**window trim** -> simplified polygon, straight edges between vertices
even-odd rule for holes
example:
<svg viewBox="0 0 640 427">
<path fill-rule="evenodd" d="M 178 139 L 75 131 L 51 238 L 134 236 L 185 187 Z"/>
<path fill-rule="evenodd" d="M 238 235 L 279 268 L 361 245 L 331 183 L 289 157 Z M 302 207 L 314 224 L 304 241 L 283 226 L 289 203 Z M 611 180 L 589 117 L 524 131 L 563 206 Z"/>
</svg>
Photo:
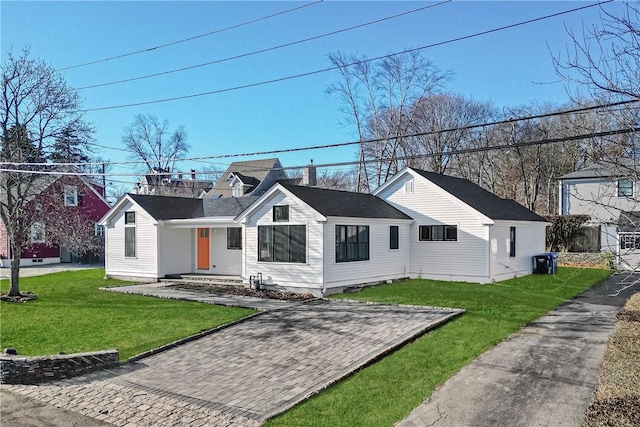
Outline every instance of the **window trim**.
<svg viewBox="0 0 640 427">
<path fill-rule="evenodd" d="M 63 191 L 64 206 L 78 206 L 79 204 L 78 188 L 77 186 L 69 185 L 65 185 Z M 72 195 L 72 200 L 68 202 L 68 197 Z"/>
<path fill-rule="evenodd" d="M 227 250 L 242 250 L 242 227 L 227 227 Z M 239 236 L 232 236 L 230 235 L 232 231 L 233 230 L 239 231 Z M 237 245 L 232 245 L 232 240 L 237 240 Z"/>
<path fill-rule="evenodd" d="M 289 205 L 274 205 L 272 208 L 272 218 L 273 222 L 288 222 L 290 219 L 290 212 Z M 286 212 L 286 216 L 285 218 L 285 214 Z"/>
<path fill-rule="evenodd" d="M 33 244 L 42 244 L 46 243 L 46 239 L 45 226 L 43 223 L 39 222 L 35 222 L 31 224 L 30 233 L 30 243 Z M 37 239 L 34 239 L 34 235 L 37 233 L 41 233 L 41 237 Z"/>
<path fill-rule="evenodd" d="M 391 225 L 389 228 L 389 250 L 399 250 L 399 226 L 395 225 Z"/>
<path fill-rule="evenodd" d="M 125 211 L 124 220 L 125 220 L 124 231 L 124 258 L 137 258 L 137 236 L 136 215 L 136 211 Z M 131 232 L 127 230 L 133 230 L 133 234 L 131 238 L 133 239 L 132 246 L 127 244 L 127 234 L 131 235 Z M 132 249 L 132 253 L 128 251 Z"/>
<path fill-rule="evenodd" d="M 335 263 L 357 262 L 364 261 L 370 261 L 371 255 L 370 225 L 353 225 L 335 224 Z M 349 235 L 349 231 L 353 231 L 355 227 L 355 234 Z M 344 241 L 340 237 L 340 242 L 338 237 L 344 233 Z M 349 238 L 355 236 L 355 241 L 350 241 Z M 366 237 L 366 241 L 361 241 L 361 236 Z M 362 249 L 366 243 L 366 252 Z M 339 234 L 339 230 L 343 230 L 345 232 Z M 362 231 L 367 231 L 364 235 L 361 234 Z M 341 252 L 345 256 L 340 256 Z M 354 248 L 356 248 L 354 257 Z"/>
<path fill-rule="evenodd" d="M 619 178 L 617 181 L 617 197 L 634 197 L 635 189 L 634 181 L 630 178 Z M 621 187 L 621 182 L 628 182 L 628 186 Z M 624 193 L 628 190 L 629 194 Z"/>
<path fill-rule="evenodd" d="M 418 225 L 418 241 L 423 242 L 458 242 L 458 225 L 442 224 L 437 224 L 435 225 Z M 451 237 L 452 232 L 455 236 L 455 238 Z"/>
<path fill-rule="evenodd" d="M 257 238 L 258 242 L 257 261 L 259 262 L 293 264 L 307 264 L 308 238 L 306 225 L 300 224 L 292 224 L 288 225 L 278 224 L 268 224 L 266 225 L 258 225 L 258 234 Z M 278 252 L 275 241 L 278 237 L 276 232 L 280 233 L 279 237 L 286 236 L 287 242 L 287 260 L 276 259 Z M 291 232 L 292 227 L 299 231 L 303 231 L 304 237 L 303 247 L 300 246 L 302 242 L 296 242 Z M 295 259 L 295 255 L 303 254 L 303 259 Z M 267 240 L 263 242 L 263 229 L 266 233 Z M 265 250 L 267 251 L 267 255 L 263 256 Z M 265 244 L 266 249 L 262 249 Z M 282 232 L 286 229 L 286 233 Z"/>
</svg>

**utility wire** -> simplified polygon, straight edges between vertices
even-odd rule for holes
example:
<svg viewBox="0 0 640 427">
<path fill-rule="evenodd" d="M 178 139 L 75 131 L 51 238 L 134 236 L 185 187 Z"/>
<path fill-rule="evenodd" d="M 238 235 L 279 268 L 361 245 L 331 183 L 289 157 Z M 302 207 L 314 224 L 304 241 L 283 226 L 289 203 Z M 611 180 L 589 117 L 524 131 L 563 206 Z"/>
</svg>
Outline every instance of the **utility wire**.
<svg viewBox="0 0 640 427">
<path fill-rule="evenodd" d="M 325 0 L 319 0 L 282 11 L 238 24 L 187 38 L 147 48 L 106 58 L 66 67 L 55 71 L 63 71 L 96 64 L 139 54 L 149 52 L 174 45 L 187 42 L 237 28 L 255 23 L 298 10 L 304 8 L 321 3 Z"/>
<path fill-rule="evenodd" d="M 83 90 L 107 86 L 156 77 L 180 72 L 243 58 L 284 48 L 338 34 L 400 17 L 445 4 L 453 0 L 445 0 L 438 3 L 425 6 L 390 16 L 334 31 L 283 44 L 262 49 L 216 60 L 186 67 L 135 77 L 121 80 L 81 87 L 76 89 Z"/>
<path fill-rule="evenodd" d="M 322 149 L 333 148 L 406 138 L 434 135 L 452 132 L 470 130 L 478 128 L 508 124 L 517 122 L 565 115 L 579 113 L 608 108 L 632 105 L 640 102 L 640 98 L 628 100 L 571 109 L 533 115 L 519 117 L 509 118 L 497 121 L 469 125 L 437 130 L 420 132 L 410 134 L 396 135 L 390 135 L 382 138 L 378 138 L 329 144 L 256 152 L 182 158 L 167 158 L 156 160 L 161 162 L 168 161 L 200 161 L 214 159 L 240 157 L 259 156 Z M 80 163 L 55 163 L 60 166 L 78 166 L 112 164 L 116 165 L 135 164 L 141 164 L 147 162 L 142 160 L 134 160 L 130 161 L 110 162 Z M 0 165 L 10 164 L 15 165 L 46 166 L 52 165 L 49 163 L 26 163 L 0 162 Z M 130 150 L 121 149 L 122 151 L 131 152 Z M 114 148 L 105 146 L 104 148 Z"/>
<path fill-rule="evenodd" d="M 366 164 L 370 163 L 394 161 L 457 155 L 517 148 L 530 146 L 545 145 L 562 142 L 627 134 L 640 131 L 640 127 L 634 127 L 632 128 L 611 130 L 563 137 L 542 139 L 542 140 L 511 143 L 505 144 L 480 147 L 467 148 L 455 150 L 396 157 L 390 158 L 380 158 L 343 162 L 338 162 L 313 165 L 319 168 Z M 93 176 L 139 176 L 134 174 L 110 173 L 70 172 L 44 171 L 37 171 L 18 169 L 0 168 L 0 172 L 4 172 L 47 175 L 70 175 Z M 276 168 L 266 168 L 263 170 L 282 170 L 299 169 L 307 167 L 309 165 L 295 166 Z M 196 171 L 195 174 L 202 174 L 207 173 L 207 171 Z M 57 164 L 48 164 L 48 166 L 54 166 Z"/>
<path fill-rule="evenodd" d="M 416 52 L 435 47 L 469 39 L 505 30 L 571 13 L 612 2 L 614 0 L 608 0 L 596 3 L 547 15 L 492 29 L 448 40 L 401 51 L 368 59 L 361 60 L 339 66 L 335 66 L 313 71 L 247 84 L 221 89 L 211 91 L 156 100 L 102 107 L 91 108 L 82 110 L 84 112 L 98 111 L 132 107 L 154 104 L 169 102 L 223 93 L 261 86 L 319 74 L 340 69 L 344 67 L 348 67 L 393 57 L 408 53 Z"/>
</svg>

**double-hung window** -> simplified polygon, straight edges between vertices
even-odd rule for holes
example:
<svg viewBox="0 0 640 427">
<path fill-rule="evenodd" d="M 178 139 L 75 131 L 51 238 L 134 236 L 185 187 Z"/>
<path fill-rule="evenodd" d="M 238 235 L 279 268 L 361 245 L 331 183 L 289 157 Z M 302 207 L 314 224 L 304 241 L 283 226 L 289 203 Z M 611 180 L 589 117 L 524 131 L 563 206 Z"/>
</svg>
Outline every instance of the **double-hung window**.
<svg viewBox="0 0 640 427">
<path fill-rule="evenodd" d="M 335 242 L 336 262 L 366 261 L 370 258 L 369 235 L 369 226 L 359 225 L 336 225 L 335 230 Z"/>
<path fill-rule="evenodd" d="M 30 240 L 32 244 L 39 243 L 46 243 L 45 232 L 45 227 L 43 223 L 38 222 L 34 222 L 31 227 Z"/>
<path fill-rule="evenodd" d="M 73 186 L 68 185 L 64 186 L 64 205 L 67 206 L 78 206 L 78 190 L 77 186 Z"/>
<path fill-rule="evenodd" d="M 125 212 L 125 225 L 124 229 L 125 235 L 125 257 L 129 257 L 132 258 L 136 256 L 136 212 Z"/>
<path fill-rule="evenodd" d="M 617 197 L 633 197 L 634 193 L 634 189 L 633 182 L 630 178 L 619 178 L 617 184 Z"/>
</svg>

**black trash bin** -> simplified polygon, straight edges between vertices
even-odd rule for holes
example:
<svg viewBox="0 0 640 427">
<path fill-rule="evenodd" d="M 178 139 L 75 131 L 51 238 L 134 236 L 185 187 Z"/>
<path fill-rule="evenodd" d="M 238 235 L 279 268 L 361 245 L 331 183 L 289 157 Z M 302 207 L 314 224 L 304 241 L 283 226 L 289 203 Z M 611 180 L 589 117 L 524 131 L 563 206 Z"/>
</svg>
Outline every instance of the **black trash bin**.
<svg viewBox="0 0 640 427">
<path fill-rule="evenodd" d="M 558 255 L 554 252 L 547 252 L 533 257 L 533 272 L 541 274 L 555 274 L 557 269 L 557 259 Z"/>
</svg>

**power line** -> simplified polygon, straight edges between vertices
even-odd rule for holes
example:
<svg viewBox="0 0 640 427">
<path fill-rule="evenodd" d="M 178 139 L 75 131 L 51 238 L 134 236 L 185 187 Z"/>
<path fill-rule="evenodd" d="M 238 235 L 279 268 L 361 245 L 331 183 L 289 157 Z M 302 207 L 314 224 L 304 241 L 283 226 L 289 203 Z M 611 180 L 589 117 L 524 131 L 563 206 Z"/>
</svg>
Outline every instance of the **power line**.
<svg viewBox="0 0 640 427">
<path fill-rule="evenodd" d="M 205 37 L 255 23 L 275 17 L 317 4 L 321 3 L 325 0 L 318 0 L 313 2 L 282 11 L 238 24 L 187 38 L 147 48 L 106 58 L 92 61 L 59 69 L 55 71 L 62 71 L 96 64 L 139 54 L 149 52 L 170 46 L 191 41 L 196 39 Z"/>
<path fill-rule="evenodd" d="M 159 159 L 155 161 L 201 161 L 215 159 L 257 156 L 324 149 L 386 141 L 396 139 L 408 138 L 433 135 L 444 133 L 469 130 L 479 128 L 513 123 L 521 121 L 532 120 L 585 112 L 608 108 L 632 105 L 640 102 L 640 99 L 628 100 L 558 111 L 526 116 L 516 117 L 495 121 L 430 131 L 419 132 L 410 134 L 396 135 L 391 135 L 386 137 L 330 144 L 265 151 L 255 152 L 193 157 L 187 158 L 171 158 Z M 133 160 L 131 161 L 109 162 L 79 163 L 55 163 L 60 166 L 81 166 L 109 164 L 118 165 L 142 164 L 147 162 L 143 160 Z M 0 162 L 0 165 L 8 164 L 15 165 L 46 166 L 50 166 L 52 163 L 22 163 Z M 132 151 L 121 149 L 130 153 Z"/>
<path fill-rule="evenodd" d="M 306 77 L 340 69 L 343 67 L 348 67 L 371 62 L 404 54 L 421 51 L 427 49 L 473 38 L 501 31 L 536 22 L 571 13 L 612 2 L 614 0 L 608 0 L 596 3 L 543 16 L 496 28 L 452 39 L 402 51 L 368 59 L 364 59 L 340 66 L 335 66 L 313 71 L 247 84 L 221 89 L 193 94 L 161 99 L 157 100 L 139 102 L 112 106 L 92 108 L 81 110 L 85 112 L 108 110 L 162 103 L 194 98 L 251 88 Z"/>
<path fill-rule="evenodd" d="M 349 31 L 411 14 L 451 2 L 453 0 L 445 0 L 439 3 L 432 4 L 393 15 L 353 26 L 311 37 L 275 46 L 212 61 L 195 65 L 141 76 L 104 83 L 76 88 L 79 90 L 84 90 L 135 81 L 186 71 L 211 65 L 230 61 L 268 52 L 300 44 Z"/>
<path fill-rule="evenodd" d="M 628 134 L 640 131 L 640 127 L 632 127 L 634 128 L 619 129 L 555 138 L 550 138 L 534 141 L 519 142 L 497 145 L 469 148 L 447 151 L 442 151 L 434 153 L 427 153 L 389 158 L 379 158 L 353 161 L 343 162 L 338 162 L 313 165 L 318 168 L 357 165 L 380 162 L 387 162 L 394 161 L 457 155 L 517 148 L 540 145 L 546 145 L 554 143 L 586 139 Z M 139 175 L 112 173 L 68 172 L 50 171 L 36 171 L 17 169 L 0 168 L 0 172 L 22 173 L 27 174 L 50 175 L 112 176 L 137 176 Z M 266 168 L 262 170 L 281 170 L 302 169 L 309 165 L 295 166 L 276 168 Z M 194 174 L 204 174 L 208 171 L 195 171 Z"/>
</svg>

